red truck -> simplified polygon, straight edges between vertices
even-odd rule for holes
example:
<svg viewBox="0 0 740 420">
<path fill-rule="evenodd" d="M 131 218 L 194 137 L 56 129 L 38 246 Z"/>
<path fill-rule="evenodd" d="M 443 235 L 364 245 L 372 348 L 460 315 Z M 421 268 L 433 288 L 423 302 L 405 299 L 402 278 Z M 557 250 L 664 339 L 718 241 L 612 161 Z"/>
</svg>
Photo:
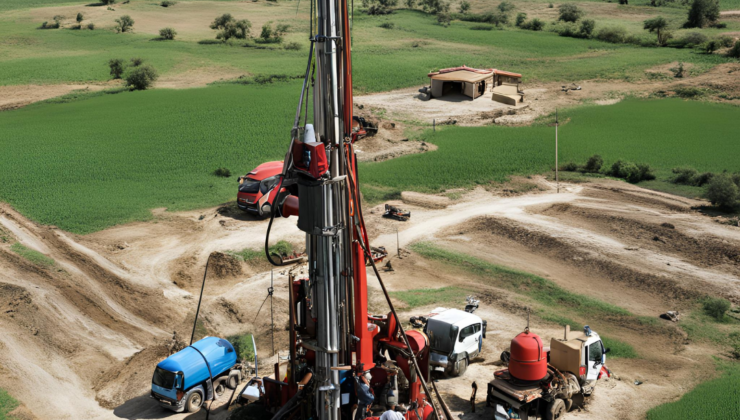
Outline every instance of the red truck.
<svg viewBox="0 0 740 420">
<path fill-rule="evenodd" d="M 269 217 L 271 209 L 277 198 L 281 198 L 288 193 L 287 188 L 282 188 L 278 192 L 277 187 L 279 181 L 279 177 L 283 168 L 283 161 L 273 161 L 264 163 L 258 166 L 244 176 L 239 177 L 239 185 L 237 197 L 237 203 L 239 208 L 243 211 L 263 217 Z"/>
</svg>

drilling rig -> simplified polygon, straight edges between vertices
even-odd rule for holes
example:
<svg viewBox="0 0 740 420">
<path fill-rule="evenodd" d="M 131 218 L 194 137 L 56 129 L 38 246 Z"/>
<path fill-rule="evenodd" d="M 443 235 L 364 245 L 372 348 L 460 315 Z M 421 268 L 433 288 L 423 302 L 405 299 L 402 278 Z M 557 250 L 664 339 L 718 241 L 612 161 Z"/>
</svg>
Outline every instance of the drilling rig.
<svg viewBox="0 0 740 420">
<path fill-rule="evenodd" d="M 408 420 L 452 419 L 429 377 L 429 339 L 419 331 L 406 332 L 399 321 L 373 260 L 362 213 L 357 160 L 353 146 L 366 133 L 361 120 L 353 115 L 351 44 L 348 0 L 311 0 L 311 46 L 289 145 L 277 189 L 290 191 L 272 207 L 265 243 L 266 256 L 272 264 L 280 265 L 270 257 L 268 249 L 270 230 L 276 217 L 297 217 L 297 227 L 304 232 L 308 267 L 308 278 L 289 274 L 289 336 L 290 354 L 286 373 L 282 375 L 276 363 L 274 378 L 263 378 L 264 394 L 261 402 L 273 415 L 273 420 L 292 419 L 350 420 L 357 405 L 354 384 L 358 376 L 369 377 L 369 385 L 374 391 L 376 404 L 391 401 L 408 406 L 404 417 Z M 387 300 L 391 312 L 381 315 L 369 315 L 366 264 L 371 265 Z M 312 123 L 309 123 L 309 103 L 312 110 Z"/>
</svg>

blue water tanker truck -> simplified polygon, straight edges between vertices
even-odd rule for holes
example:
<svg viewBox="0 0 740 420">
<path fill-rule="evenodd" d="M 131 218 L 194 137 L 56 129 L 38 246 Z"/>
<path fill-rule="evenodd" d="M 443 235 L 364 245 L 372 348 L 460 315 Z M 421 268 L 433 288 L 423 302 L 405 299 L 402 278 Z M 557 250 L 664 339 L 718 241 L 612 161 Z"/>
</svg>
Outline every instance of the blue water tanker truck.
<svg viewBox="0 0 740 420">
<path fill-rule="evenodd" d="M 162 406 L 177 412 L 198 412 L 204 401 L 215 399 L 224 393 L 226 387 L 235 389 L 241 380 L 241 370 L 237 363 L 237 355 L 235 349 L 229 341 L 216 337 L 206 337 L 161 361 L 156 367 L 152 380 L 151 397 L 158 401 Z"/>
</svg>

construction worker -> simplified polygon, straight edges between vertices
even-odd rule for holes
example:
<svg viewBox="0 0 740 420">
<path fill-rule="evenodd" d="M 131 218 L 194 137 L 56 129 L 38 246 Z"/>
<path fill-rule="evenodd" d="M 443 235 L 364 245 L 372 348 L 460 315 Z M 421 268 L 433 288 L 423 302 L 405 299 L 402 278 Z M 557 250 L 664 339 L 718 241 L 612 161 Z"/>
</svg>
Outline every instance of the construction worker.
<svg viewBox="0 0 740 420">
<path fill-rule="evenodd" d="M 366 418 L 370 407 L 374 401 L 374 396 L 370 387 L 370 381 L 372 377 L 369 372 L 357 372 L 355 390 L 357 397 L 357 404 L 358 404 L 354 420 L 362 420 Z"/>
<path fill-rule="evenodd" d="M 397 410 L 395 403 L 389 403 L 386 407 L 386 411 L 380 416 L 380 420 L 404 420 L 404 416 L 400 410 Z"/>
</svg>

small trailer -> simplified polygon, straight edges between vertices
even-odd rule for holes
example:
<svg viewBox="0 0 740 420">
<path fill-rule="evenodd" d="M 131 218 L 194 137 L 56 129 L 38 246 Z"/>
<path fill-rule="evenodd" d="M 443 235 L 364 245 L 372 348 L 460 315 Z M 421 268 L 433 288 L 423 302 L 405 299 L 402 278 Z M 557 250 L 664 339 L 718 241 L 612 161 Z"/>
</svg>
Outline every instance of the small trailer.
<svg viewBox="0 0 740 420">
<path fill-rule="evenodd" d="M 561 419 L 571 408 L 583 405 L 586 399 L 593 393 L 598 379 L 612 375 L 605 365 L 606 354 L 610 349 L 605 349 L 599 335 L 586 326 L 582 333 L 571 333 L 566 325 L 565 336 L 563 340 L 552 338 L 550 347 L 544 347 L 540 338 L 527 329 L 512 340 L 510 355 L 504 352 L 502 359 L 509 359 L 509 368 L 494 372 L 494 379 L 488 383 L 487 405 L 495 409 L 494 419 L 498 420 L 542 418 L 546 420 Z"/>
</svg>

